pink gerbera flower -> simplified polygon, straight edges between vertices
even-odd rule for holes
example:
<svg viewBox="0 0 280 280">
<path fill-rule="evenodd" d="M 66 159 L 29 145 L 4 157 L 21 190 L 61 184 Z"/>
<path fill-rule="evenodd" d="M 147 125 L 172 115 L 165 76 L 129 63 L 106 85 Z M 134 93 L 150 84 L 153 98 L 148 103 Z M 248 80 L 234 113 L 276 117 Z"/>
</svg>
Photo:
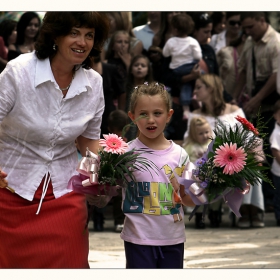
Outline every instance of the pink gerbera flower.
<svg viewBox="0 0 280 280">
<path fill-rule="evenodd" d="M 216 154 L 214 157 L 214 162 L 216 166 L 221 167 L 225 166 L 223 172 L 224 174 L 228 174 L 231 175 L 235 172 L 236 173 L 240 172 L 244 167 L 246 163 L 245 161 L 247 155 L 242 147 L 241 147 L 237 149 L 237 145 L 236 143 L 228 145 L 228 143 L 224 143 L 226 144 L 220 146 L 215 152 Z"/>
<path fill-rule="evenodd" d="M 104 151 L 109 153 L 122 154 L 126 151 L 126 149 L 128 146 L 126 142 L 120 137 L 119 137 L 115 134 L 110 134 L 109 132 L 109 135 L 104 134 L 103 137 L 105 138 L 99 140 L 99 144 L 103 147 L 104 147 Z"/>
</svg>

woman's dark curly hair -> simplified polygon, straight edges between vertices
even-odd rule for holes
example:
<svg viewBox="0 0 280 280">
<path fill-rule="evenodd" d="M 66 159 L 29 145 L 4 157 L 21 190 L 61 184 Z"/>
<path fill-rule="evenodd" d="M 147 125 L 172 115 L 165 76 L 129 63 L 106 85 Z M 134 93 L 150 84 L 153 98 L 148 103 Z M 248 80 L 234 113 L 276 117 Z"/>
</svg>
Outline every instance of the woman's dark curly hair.
<svg viewBox="0 0 280 280">
<path fill-rule="evenodd" d="M 91 57 L 95 57 L 101 52 L 103 45 L 108 36 L 109 28 L 109 22 L 107 17 L 103 14 L 96 12 L 47 12 L 44 17 L 43 21 L 38 38 L 35 44 L 35 53 L 39 59 L 44 59 L 48 57 L 52 57 L 56 54 L 56 50 L 53 49 L 54 41 L 57 37 L 64 36 L 68 35 L 73 27 L 78 27 L 95 28 L 94 45 L 89 55 L 82 64 L 83 67 L 87 69 L 91 68 Z"/>
<path fill-rule="evenodd" d="M 8 41 L 10 36 L 17 26 L 17 22 L 14 20 L 6 19 L 8 20 L 3 20 L 0 24 L 0 35 L 3 39 L 6 47 L 7 46 L 8 48 L 9 43 Z"/>
<path fill-rule="evenodd" d="M 22 45 L 24 44 L 25 36 L 25 31 L 27 27 L 32 19 L 37 18 L 39 22 L 39 27 L 41 24 L 41 20 L 38 14 L 34 12 L 27 12 L 23 14 L 22 15 L 17 24 L 17 34 L 16 45 Z M 39 32 L 38 30 L 38 32 L 36 36 L 35 36 L 34 40 L 35 42 L 38 36 Z"/>
</svg>

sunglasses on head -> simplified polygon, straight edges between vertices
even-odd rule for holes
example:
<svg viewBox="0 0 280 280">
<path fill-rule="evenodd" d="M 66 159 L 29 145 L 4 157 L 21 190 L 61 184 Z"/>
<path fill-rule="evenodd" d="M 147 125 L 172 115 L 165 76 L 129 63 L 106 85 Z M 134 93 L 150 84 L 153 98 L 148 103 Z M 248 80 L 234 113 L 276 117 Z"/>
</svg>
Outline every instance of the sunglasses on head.
<svg viewBox="0 0 280 280">
<path fill-rule="evenodd" d="M 233 26 L 238 25 L 239 25 L 240 27 L 241 23 L 240 21 L 230 20 L 229 21 L 229 25 Z"/>
</svg>

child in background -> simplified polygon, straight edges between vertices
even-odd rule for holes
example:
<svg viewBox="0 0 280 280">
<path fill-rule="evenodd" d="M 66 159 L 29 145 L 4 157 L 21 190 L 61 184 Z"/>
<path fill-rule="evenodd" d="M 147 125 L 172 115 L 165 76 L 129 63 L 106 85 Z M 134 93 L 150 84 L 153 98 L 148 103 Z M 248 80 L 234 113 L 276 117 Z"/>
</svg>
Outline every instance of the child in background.
<svg viewBox="0 0 280 280">
<path fill-rule="evenodd" d="M 202 51 L 200 46 L 197 40 L 189 36 L 192 32 L 194 27 L 194 23 L 192 19 L 189 15 L 185 14 L 178 14 L 172 17 L 171 24 L 173 29 L 173 33 L 175 36 L 169 39 L 164 46 L 162 54 L 165 58 L 171 56 L 171 61 L 169 66 L 174 72 L 180 76 L 183 76 L 190 73 L 196 64 L 198 66 L 199 61 L 202 59 Z M 190 111 L 190 105 L 192 97 L 193 87 L 194 87 L 193 82 L 188 82 L 182 85 L 180 94 L 181 104 L 183 106 L 184 114 L 184 119 L 188 119 L 188 115 Z"/>
<path fill-rule="evenodd" d="M 129 105 L 130 101 L 130 97 L 132 92 L 136 86 L 143 84 L 144 82 L 148 82 L 149 83 L 153 81 L 153 75 L 151 65 L 149 60 L 147 56 L 143 55 L 137 55 L 132 59 L 128 74 L 125 91 L 126 93 L 126 112 L 128 112 Z M 128 132 L 127 130 L 126 137 L 128 141 L 130 141 L 136 138 L 137 133 L 137 129 L 136 126 L 130 126 Z"/>
<path fill-rule="evenodd" d="M 189 126 L 189 134 L 185 141 L 183 145 L 183 147 L 186 151 L 190 157 L 190 161 L 194 163 L 197 160 L 207 151 L 208 146 L 211 141 L 211 137 L 213 136 L 213 132 L 211 127 L 207 120 L 204 118 L 200 116 L 191 119 Z"/>
<path fill-rule="evenodd" d="M 131 63 L 130 44 L 130 37 L 127 31 L 121 30 L 115 32 L 112 36 L 109 44 L 108 49 L 105 55 L 105 62 L 116 65 L 118 69 L 118 71 L 122 77 L 125 82 L 127 75 L 129 67 Z"/>
<path fill-rule="evenodd" d="M 110 133 L 113 133 L 123 138 L 124 142 L 128 140 L 126 138 L 122 136 L 124 127 L 129 124 L 129 120 L 128 116 L 124 111 L 120 110 L 116 110 L 111 112 L 108 118 L 108 129 Z M 124 220 L 125 217 L 122 211 L 121 206 L 122 202 L 122 198 L 121 191 L 118 196 L 114 196 L 111 201 L 112 201 L 113 205 L 113 216 L 114 220 L 115 232 L 121 232 L 123 228 Z"/>
<path fill-rule="evenodd" d="M 189 157 L 183 148 L 172 141 L 165 138 L 163 132 L 173 113 L 173 109 L 171 109 L 171 99 L 163 84 L 153 82 L 150 84 L 146 83 L 135 88 L 131 96 L 130 107 L 128 114 L 131 120 L 135 122 L 139 131 L 139 137 L 129 143 L 129 150 L 134 149 L 143 149 L 147 151 L 142 154 L 157 166 L 157 170 L 151 168 L 150 172 L 143 170 L 134 172 L 135 181 L 130 181 L 127 186 L 123 190 L 123 201 L 122 208 L 125 215 L 124 227 L 121 233 L 121 237 L 124 241 L 126 260 L 126 268 L 183 268 L 185 233 L 185 227 L 183 217 L 184 213 L 181 204 L 194 206 L 189 196 L 185 194 L 183 186 L 180 186 L 174 173 L 181 177 L 185 167 L 189 161 Z"/>
<path fill-rule="evenodd" d="M 201 116 L 197 116 L 192 118 L 189 125 L 189 133 L 183 145 L 183 147 L 186 151 L 190 157 L 190 161 L 194 163 L 207 151 L 208 146 L 211 141 L 211 137 L 213 136 L 213 132 L 211 127 L 207 120 Z M 199 208 L 195 214 L 195 225 L 197 229 L 205 229 L 205 224 L 202 218 L 202 213 Z"/>
<path fill-rule="evenodd" d="M 125 90 L 126 94 L 126 110 L 128 113 L 128 110 L 130 102 L 130 98 L 131 94 L 135 87 L 144 83 L 144 82 L 148 82 L 149 83 L 153 81 L 153 75 L 151 66 L 150 61 L 147 56 L 143 55 L 136 55 L 132 60 L 129 69 L 126 84 Z"/>
<path fill-rule="evenodd" d="M 273 201 L 274 207 L 275 217 L 277 221 L 277 226 L 280 226 L 280 100 L 279 100 L 275 103 L 274 108 L 274 113 L 273 115 L 276 121 L 274 129 L 270 137 L 270 149 L 271 147 L 273 157 L 274 157 L 271 168 L 271 172 L 273 176 L 273 181 L 275 188 L 274 198 Z"/>
</svg>

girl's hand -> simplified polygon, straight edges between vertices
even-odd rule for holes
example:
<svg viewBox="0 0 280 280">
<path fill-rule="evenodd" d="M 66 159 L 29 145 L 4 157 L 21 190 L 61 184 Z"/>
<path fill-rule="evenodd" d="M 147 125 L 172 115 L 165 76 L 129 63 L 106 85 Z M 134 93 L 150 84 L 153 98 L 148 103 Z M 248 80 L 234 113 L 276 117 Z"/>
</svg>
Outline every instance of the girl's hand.
<svg viewBox="0 0 280 280">
<path fill-rule="evenodd" d="M 93 205 L 99 208 L 102 208 L 106 206 L 110 200 L 111 200 L 112 196 L 100 195 L 101 196 L 97 195 L 85 195 L 87 200 L 90 205 Z"/>
<path fill-rule="evenodd" d="M 3 172 L 5 171 L 0 170 L 0 188 L 4 188 L 8 187 L 8 183 L 6 179 L 3 178 L 7 177 L 7 173 Z"/>
<path fill-rule="evenodd" d="M 119 56 L 122 60 L 126 66 L 127 70 L 128 70 L 131 63 L 131 60 L 132 58 L 130 53 L 122 51 L 119 51 L 118 54 Z"/>
<path fill-rule="evenodd" d="M 180 185 L 180 197 L 181 195 L 182 204 L 189 207 L 193 207 L 196 206 L 192 200 L 190 196 L 191 195 L 186 194 L 184 190 L 184 186 L 182 185 Z"/>
</svg>

